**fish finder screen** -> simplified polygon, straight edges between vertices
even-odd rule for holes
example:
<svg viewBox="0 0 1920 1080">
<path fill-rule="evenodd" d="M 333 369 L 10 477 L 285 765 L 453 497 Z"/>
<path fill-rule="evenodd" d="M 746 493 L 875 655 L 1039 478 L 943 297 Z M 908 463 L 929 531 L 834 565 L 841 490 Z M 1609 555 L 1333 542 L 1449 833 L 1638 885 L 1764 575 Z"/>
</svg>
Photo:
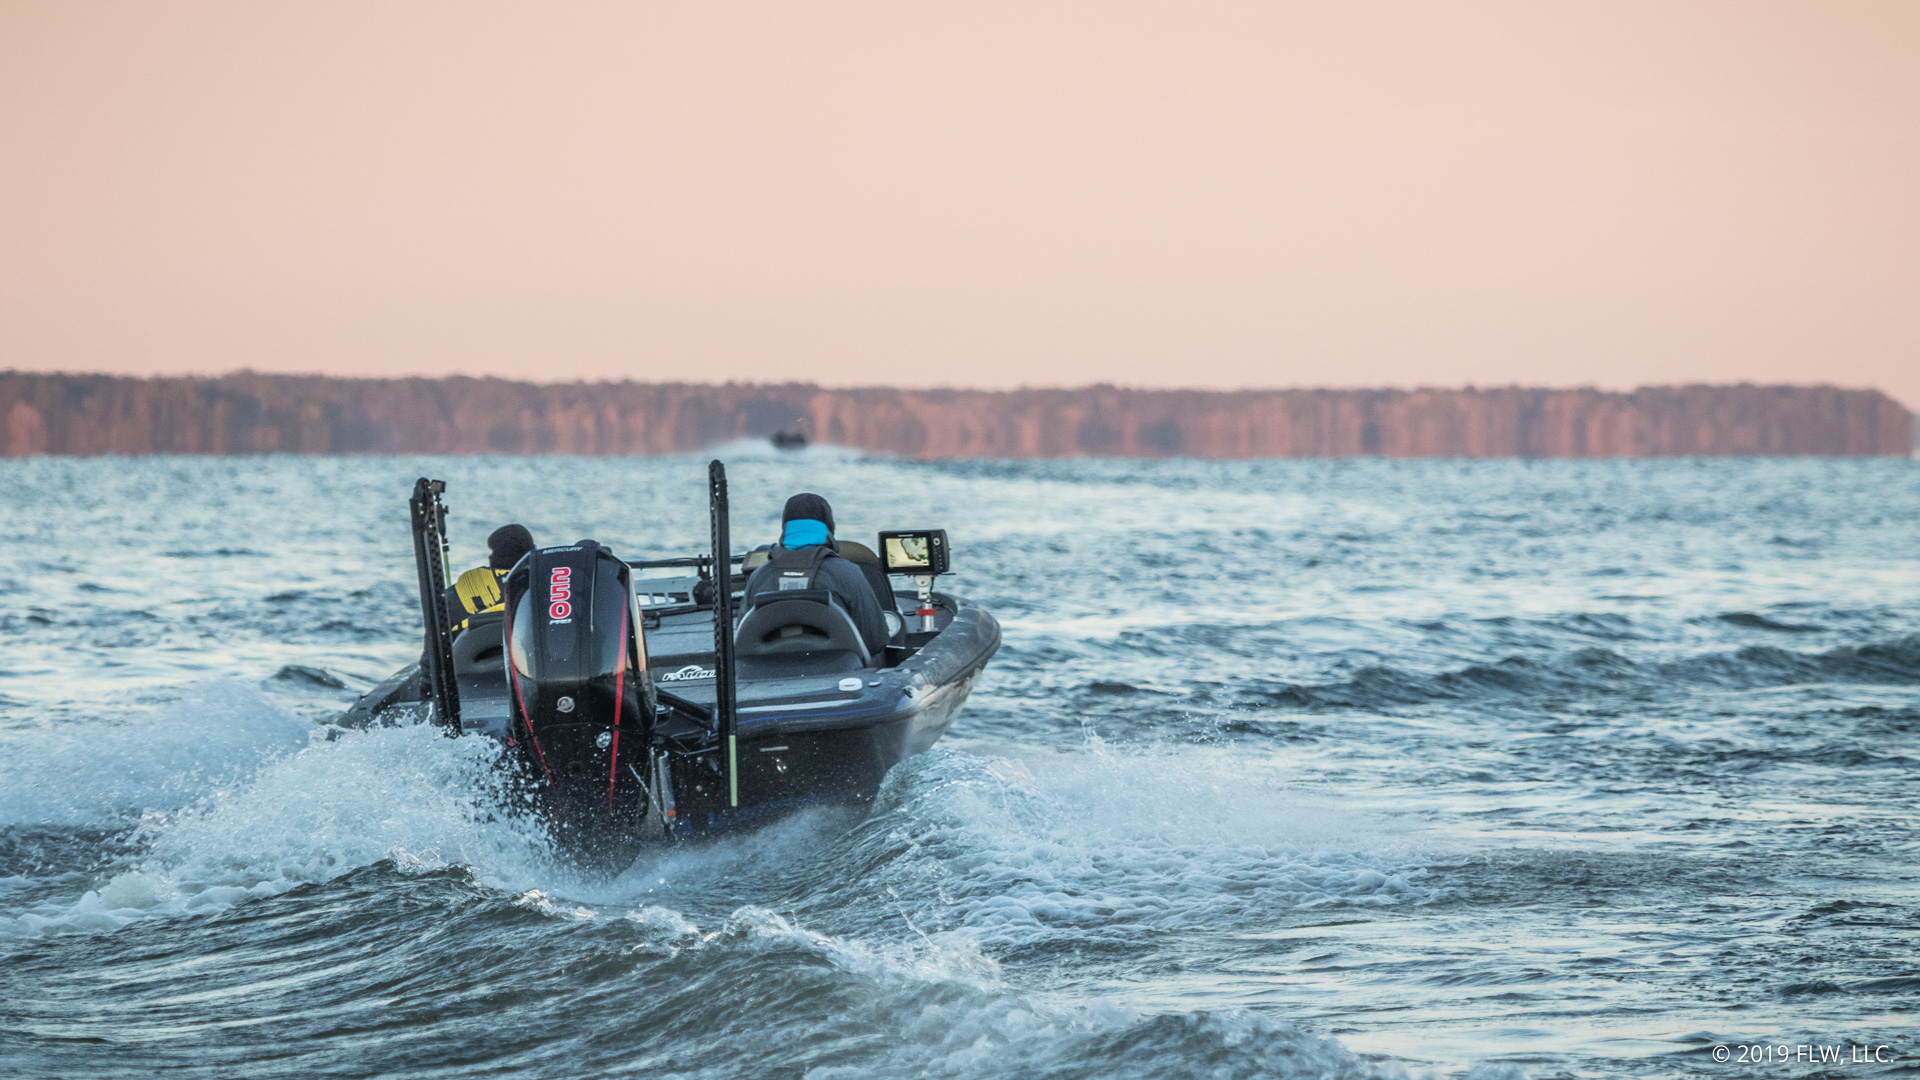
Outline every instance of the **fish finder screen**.
<svg viewBox="0 0 1920 1080">
<path fill-rule="evenodd" d="M 887 573 L 919 576 L 944 574 L 948 568 L 948 551 L 944 529 L 943 530 L 884 532 L 880 534 L 880 546 Z"/>
<path fill-rule="evenodd" d="M 890 538 L 888 542 L 888 560 L 890 567 L 902 569 L 927 567 L 931 565 L 928 537 L 920 536 Z"/>
</svg>

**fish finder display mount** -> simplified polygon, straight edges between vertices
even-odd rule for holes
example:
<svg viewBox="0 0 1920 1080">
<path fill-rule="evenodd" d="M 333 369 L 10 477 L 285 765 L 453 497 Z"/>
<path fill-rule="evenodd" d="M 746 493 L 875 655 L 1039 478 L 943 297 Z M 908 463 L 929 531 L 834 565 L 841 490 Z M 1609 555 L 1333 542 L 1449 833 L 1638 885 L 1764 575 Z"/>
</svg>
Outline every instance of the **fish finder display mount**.
<svg viewBox="0 0 1920 1080">
<path fill-rule="evenodd" d="M 949 547 L 945 530 L 898 530 L 879 532 L 879 547 L 885 571 L 889 575 L 912 576 L 918 588 L 919 614 L 922 621 L 922 632 L 934 632 L 936 610 L 932 602 L 932 586 L 935 576 L 950 571 Z"/>
</svg>

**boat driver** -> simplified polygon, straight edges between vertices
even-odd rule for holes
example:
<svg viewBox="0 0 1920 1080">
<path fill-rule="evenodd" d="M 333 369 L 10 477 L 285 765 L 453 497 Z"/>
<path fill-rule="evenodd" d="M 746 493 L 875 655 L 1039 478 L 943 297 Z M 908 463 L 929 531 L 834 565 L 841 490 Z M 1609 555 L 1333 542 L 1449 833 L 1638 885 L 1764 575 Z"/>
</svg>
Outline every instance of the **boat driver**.
<svg viewBox="0 0 1920 1080">
<path fill-rule="evenodd" d="M 787 500 L 783 511 L 781 540 L 769 549 L 767 562 L 752 571 L 744 591 L 749 603 L 759 593 L 779 591 L 783 574 L 804 573 L 811 587 L 827 589 L 846 608 L 869 651 L 877 655 L 882 651 L 890 634 L 874 587 L 860 568 L 838 553 L 831 507 L 824 497 L 811 493 L 799 493 Z"/>
<path fill-rule="evenodd" d="M 455 635 L 466 629 L 474 615 L 504 611 L 502 582 L 514 565 L 536 546 L 530 531 L 521 524 L 507 524 L 493 531 L 488 537 L 489 559 L 487 566 L 474 568 L 463 573 L 447 591 L 447 605 Z"/>
</svg>

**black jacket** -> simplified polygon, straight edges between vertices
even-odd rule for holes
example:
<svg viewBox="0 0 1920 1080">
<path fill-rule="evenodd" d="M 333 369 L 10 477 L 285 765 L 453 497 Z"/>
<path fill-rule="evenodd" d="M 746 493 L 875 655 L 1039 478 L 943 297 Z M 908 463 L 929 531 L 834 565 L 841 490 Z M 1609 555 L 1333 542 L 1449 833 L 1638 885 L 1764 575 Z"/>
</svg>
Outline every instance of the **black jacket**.
<svg viewBox="0 0 1920 1080">
<path fill-rule="evenodd" d="M 814 586 L 827 589 L 846 608 L 869 651 L 878 657 L 888 639 L 887 625 L 877 595 L 860 568 L 850 561 L 837 555 L 828 555 L 815 571 Z M 749 606 L 756 594 L 777 590 L 778 574 L 769 563 L 756 569 L 748 579 L 745 592 Z M 785 550 L 777 544 L 771 549 L 770 556 L 776 560 Z"/>
</svg>

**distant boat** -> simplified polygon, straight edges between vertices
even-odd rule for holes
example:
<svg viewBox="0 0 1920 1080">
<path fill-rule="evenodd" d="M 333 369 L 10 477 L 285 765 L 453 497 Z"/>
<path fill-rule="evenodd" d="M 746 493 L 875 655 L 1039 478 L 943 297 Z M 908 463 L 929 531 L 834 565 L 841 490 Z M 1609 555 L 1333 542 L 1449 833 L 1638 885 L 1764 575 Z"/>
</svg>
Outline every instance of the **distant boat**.
<svg viewBox="0 0 1920 1080">
<path fill-rule="evenodd" d="M 776 449 L 793 451 L 804 449 L 808 444 L 808 440 L 803 433 L 796 431 L 791 432 L 783 430 L 775 433 L 769 440 Z"/>
</svg>

